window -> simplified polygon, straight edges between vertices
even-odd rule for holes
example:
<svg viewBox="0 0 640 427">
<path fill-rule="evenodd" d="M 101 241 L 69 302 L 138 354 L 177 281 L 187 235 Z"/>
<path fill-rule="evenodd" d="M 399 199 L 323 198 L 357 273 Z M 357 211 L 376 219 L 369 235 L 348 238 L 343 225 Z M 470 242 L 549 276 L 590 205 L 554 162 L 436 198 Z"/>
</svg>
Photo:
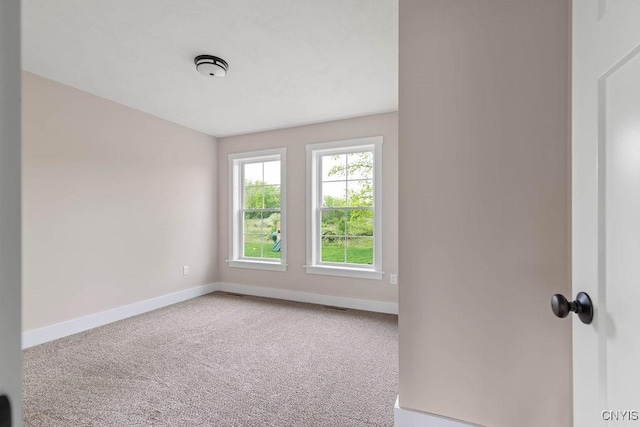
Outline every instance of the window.
<svg viewBox="0 0 640 427">
<path fill-rule="evenodd" d="M 382 136 L 359 139 L 307 145 L 308 175 L 308 222 L 307 273 L 324 274 L 376 279 L 382 279 L 381 186 L 381 154 Z"/>
<path fill-rule="evenodd" d="M 285 164 L 286 148 L 248 153 L 229 155 L 230 183 L 230 251 L 229 265 L 233 267 L 256 268 L 286 271 L 286 239 Z"/>
</svg>

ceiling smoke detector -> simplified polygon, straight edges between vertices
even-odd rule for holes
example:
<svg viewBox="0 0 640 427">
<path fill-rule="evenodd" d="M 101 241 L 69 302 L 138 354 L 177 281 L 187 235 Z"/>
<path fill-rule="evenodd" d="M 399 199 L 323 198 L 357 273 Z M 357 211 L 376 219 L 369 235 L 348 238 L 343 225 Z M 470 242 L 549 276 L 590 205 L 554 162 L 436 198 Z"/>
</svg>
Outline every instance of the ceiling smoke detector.
<svg viewBox="0 0 640 427">
<path fill-rule="evenodd" d="M 197 71 L 206 76 L 221 77 L 225 77 L 228 69 L 228 63 L 222 59 L 218 57 L 210 55 L 198 55 L 194 60 L 196 67 Z"/>
</svg>

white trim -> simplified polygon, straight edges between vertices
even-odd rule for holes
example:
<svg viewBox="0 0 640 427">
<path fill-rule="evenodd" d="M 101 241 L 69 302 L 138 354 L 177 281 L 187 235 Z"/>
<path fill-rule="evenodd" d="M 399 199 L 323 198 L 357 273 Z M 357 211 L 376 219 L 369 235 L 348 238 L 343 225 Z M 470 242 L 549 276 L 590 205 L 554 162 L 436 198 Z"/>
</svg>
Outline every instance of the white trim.
<svg viewBox="0 0 640 427">
<path fill-rule="evenodd" d="M 307 252 L 305 269 L 307 273 L 361 278 L 378 280 L 382 279 L 383 224 L 382 215 L 382 152 L 383 136 L 373 136 L 363 138 L 312 144 L 306 145 L 307 159 L 307 190 L 306 197 L 307 207 L 306 211 L 307 221 Z M 318 187 L 321 180 L 321 171 L 319 167 L 319 156 L 328 152 L 333 153 L 349 153 L 372 149 L 374 159 L 374 201 L 373 205 L 374 219 L 374 264 L 372 268 L 329 265 L 321 262 L 317 259 L 320 252 L 320 225 L 317 219 L 317 210 L 321 203 Z"/>
<path fill-rule="evenodd" d="M 286 154 L 287 148 L 280 148 L 263 150 L 259 150 L 246 152 L 232 153 L 228 155 L 229 160 L 239 160 L 250 159 L 259 161 L 263 160 L 267 161 L 272 159 L 280 155 Z"/>
<path fill-rule="evenodd" d="M 306 147 L 307 174 L 306 181 L 307 186 L 306 191 L 306 263 L 305 268 L 308 266 L 313 265 L 314 262 L 313 257 L 314 247 L 316 247 L 316 233 L 314 232 L 315 224 L 313 209 L 314 204 L 313 200 L 317 197 L 317 188 L 312 177 L 317 175 L 317 162 L 314 160 L 313 151 L 308 144 Z"/>
<path fill-rule="evenodd" d="M 218 282 L 218 291 L 230 292 L 241 294 L 300 302 L 354 309 L 375 312 L 390 314 L 398 314 L 398 304 L 393 302 L 377 301 L 347 297 L 326 295 L 283 289 L 224 282 Z"/>
<path fill-rule="evenodd" d="M 228 154 L 229 182 L 229 237 L 228 241 L 229 257 L 228 266 L 233 267 L 286 271 L 287 267 L 287 236 L 286 167 L 287 148 L 274 149 Z M 239 228 L 242 221 L 239 220 L 239 208 L 242 204 L 241 191 L 236 191 L 241 181 L 239 163 L 246 161 L 265 161 L 279 159 L 280 161 L 280 225 L 281 236 L 280 257 L 279 261 L 265 262 L 248 260 L 241 257 L 239 238 L 241 232 Z"/>
<path fill-rule="evenodd" d="M 402 408 L 399 405 L 399 399 L 397 397 L 394 408 L 394 426 L 397 427 L 482 427 L 478 425 L 467 423 L 454 419 L 426 413 Z"/>
<path fill-rule="evenodd" d="M 339 149 L 344 149 L 345 152 L 349 151 L 353 148 L 360 148 L 357 146 L 363 146 L 380 143 L 383 143 L 383 136 L 369 136 L 371 137 L 366 137 L 354 139 L 344 140 L 310 144 L 306 145 L 306 151 L 309 152 L 319 150 L 333 151 Z"/>
<path fill-rule="evenodd" d="M 305 266 L 307 274 L 319 274 L 324 275 L 348 277 L 366 279 L 382 280 L 384 272 L 370 269 L 365 269 L 354 267 L 346 267 L 321 264 L 315 265 Z"/>
<path fill-rule="evenodd" d="M 266 270 L 281 271 L 287 271 L 287 264 L 283 264 L 279 262 L 275 262 L 261 261 L 259 260 L 253 261 L 245 259 L 241 259 L 237 260 L 227 260 L 228 266 L 231 267 L 241 268 L 256 269 Z"/>
<path fill-rule="evenodd" d="M 112 309 L 55 324 L 41 328 L 28 331 L 22 333 L 22 348 L 24 349 L 101 326 L 167 306 L 207 294 L 215 291 L 219 288 L 217 282 L 205 285 L 199 286 L 169 294 L 126 305 Z"/>
<path fill-rule="evenodd" d="M 381 136 L 374 139 L 374 258 L 374 266 L 377 271 L 382 271 L 383 267 L 383 260 L 382 256 L 383 246 L 383 210 L 382 205 L 383 167 L 382 163 L 383 153 L 382 145 L 383 143 L 383 137 Z"/>
<path fill-rule="evenodd" d="M 112 309 L 28 331 L 22 332 L 22 348 L 24 349 L 58 339 L 141 314 L 217 291 L 221 291 L 300 302 L 339 307 L 390 314 L 398 314 L 398 307 L 397 303 L 318 294 L 282 289 L 222 282 L 199 286 L 134 303 Z"/>
</svg>

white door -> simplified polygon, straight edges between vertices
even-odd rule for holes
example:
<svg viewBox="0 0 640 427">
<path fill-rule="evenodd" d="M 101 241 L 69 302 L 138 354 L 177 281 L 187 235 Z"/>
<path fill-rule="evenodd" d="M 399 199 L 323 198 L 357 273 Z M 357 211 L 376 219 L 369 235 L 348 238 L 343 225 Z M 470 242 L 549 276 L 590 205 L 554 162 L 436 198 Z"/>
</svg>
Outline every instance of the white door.
<svg viewBox="0 0 640 427">
<path fill-rule="evenodd" d="M 20 215 L 20 90 L 20 0 L 0 0 L 0 7 L 0 427 L 21 426 L 21 371 L 20 272 L 21 268 L 20 233 L 21 228 Z M 11 416 L 12 424 L 8 421 Z"/>
<path fill-rule="evenodd" d="M 595 316 L 592 324 L 586 325 L 573 315 L 574 399 L 574 426 L 581 427 L 626 424 L 623 420 L 636 420 L 640 413 L 640 270 L 640 0 L 573 0 L 573 143 L 572 147 L 573 173 L 573 297 L 582 290 L 590 295 L 595 307 Z"/>
</svg>

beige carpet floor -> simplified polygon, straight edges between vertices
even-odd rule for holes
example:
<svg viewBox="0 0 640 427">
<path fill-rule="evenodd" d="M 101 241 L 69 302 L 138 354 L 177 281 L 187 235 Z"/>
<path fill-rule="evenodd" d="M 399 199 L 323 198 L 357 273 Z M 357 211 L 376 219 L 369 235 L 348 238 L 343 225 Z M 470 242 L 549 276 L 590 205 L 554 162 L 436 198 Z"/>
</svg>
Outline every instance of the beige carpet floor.
<svg viewBox="0 0 640 427">
<path fill-rule="evenodd" d="M 397 316 L 351 310 L 343 311 L 320 306 L 269 299 L 214 293 L 32 348 L 24 351 L 24 417 L 26 426 L 318 426 L 393 426 L 393 403 L 397 394 Z"/>
</svg>

